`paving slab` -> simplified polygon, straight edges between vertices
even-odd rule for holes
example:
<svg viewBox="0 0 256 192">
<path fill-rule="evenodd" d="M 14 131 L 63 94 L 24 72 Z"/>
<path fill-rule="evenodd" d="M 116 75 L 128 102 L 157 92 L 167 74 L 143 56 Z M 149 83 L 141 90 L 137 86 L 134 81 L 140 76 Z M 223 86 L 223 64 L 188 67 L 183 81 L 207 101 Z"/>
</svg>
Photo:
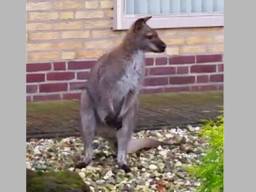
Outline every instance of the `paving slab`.
<svg viewBox="0 0 256 192">
<path fill-rule="evenodd" d="M 203 120 L 212 119 L 216 118 L 223 110 L 223 92 L 208 92 L 168 93 L 140 95 L 140 106 L 138 114 L 138 123 L 136 131 L 147 129 L 160 129 L 164 127 L 172 128 L 177 127 L 183 128 L 190 124 L 196 125 L 202 123 Z M 80 120 L 79 113 L 79 102 L 67 100 L 68 101 L 57 101 L 39 102 L 27 103 L 27 139 L 34 138 L 47 138 L 56 137 L 75 136 L 79 135 Z"/>
</svg>

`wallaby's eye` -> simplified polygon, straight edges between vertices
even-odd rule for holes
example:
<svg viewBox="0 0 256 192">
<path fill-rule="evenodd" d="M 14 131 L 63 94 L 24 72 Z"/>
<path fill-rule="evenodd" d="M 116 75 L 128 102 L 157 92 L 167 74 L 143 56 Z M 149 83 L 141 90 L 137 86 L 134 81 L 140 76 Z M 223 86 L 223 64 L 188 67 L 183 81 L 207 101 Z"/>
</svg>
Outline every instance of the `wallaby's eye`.
<svg viewBox="0 0 256 192">
<path fill-rule="evenodd" d="M 151 33 L 149 33 L 145 35 L 147 39 L 152 39 L 153 38 L 153 34 Z"/>
</svg>

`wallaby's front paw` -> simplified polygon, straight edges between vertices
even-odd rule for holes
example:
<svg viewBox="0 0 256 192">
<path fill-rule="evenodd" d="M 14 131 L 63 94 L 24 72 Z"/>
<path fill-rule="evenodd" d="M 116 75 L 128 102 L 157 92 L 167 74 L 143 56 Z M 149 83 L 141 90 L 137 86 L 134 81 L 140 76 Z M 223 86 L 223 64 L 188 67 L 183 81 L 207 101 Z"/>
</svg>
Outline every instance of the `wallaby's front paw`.
<svg viewBox="0 0 256 192">
<path fill-rule="evenodd" d="M 127 173 L 131 172 L 131 170 L 128 165 L 124 164 L 118 166 L 125 171 Z"/>
<path fill-rule="evenodd" d="M 114 124 L 114 127 L 118 130 L 122 128 L 122 120 L 123 119 L 120 118 L 116 119 L 116 120 Z"/>
<path fill-rule="evenodd" d="M 114 116 L 112 115 L 107 115 L 105 118 L 105 122 L 108 126 L 112 126 L 114 121 Z"/>
<path fill-rule="evenodd" d="M 105 121 L 106 124 L 111 127 L 115 127 L 116 129 L 120 129 L 122 126 L 122 119 L 120 118 L 115 117 L 111 115 L 107 115 L 109 116 L 106 116 Z"/>
</svg>

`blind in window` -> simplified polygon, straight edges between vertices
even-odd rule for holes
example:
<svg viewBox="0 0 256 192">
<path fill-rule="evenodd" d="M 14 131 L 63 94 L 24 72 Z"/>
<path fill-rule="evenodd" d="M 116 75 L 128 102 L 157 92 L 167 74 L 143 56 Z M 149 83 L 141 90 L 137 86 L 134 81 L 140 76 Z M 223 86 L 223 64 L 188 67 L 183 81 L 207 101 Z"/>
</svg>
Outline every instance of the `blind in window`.
<svg viewBox="0 0 256 192">
<path fill-rule="evenodd" d="M 204 14 L 223 13 L 224 11 L 224 0 L 125 0 L 125 13 L 128 15 L 151 14 L 149 15 L 178 15 L 199 14 Z"/>
</svg>

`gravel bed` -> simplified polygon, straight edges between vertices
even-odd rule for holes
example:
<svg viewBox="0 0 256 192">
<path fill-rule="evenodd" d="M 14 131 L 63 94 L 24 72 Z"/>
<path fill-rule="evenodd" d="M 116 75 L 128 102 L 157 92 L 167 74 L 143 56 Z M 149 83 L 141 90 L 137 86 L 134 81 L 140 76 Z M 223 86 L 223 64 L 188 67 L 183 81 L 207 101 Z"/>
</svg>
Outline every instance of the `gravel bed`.
<svg viewBox="0 0 256 192">
<path fill-rule="evenodd" d="M 75 171 L 79 174 L 86 184 L 90 186 L 91 191 L 100 192 L 110 191 L 149 192 L 153 191 L 164 192 L 193 192 L 201 183 L 194 178 L 191 178 L 186 171 L 186 167 L 191 164 L 200 163 L 200 157 L 204 154 L 204 150 L 207 145 L 198 135 L 199 127 L 195 127 L 188 125 L 186 129 L 164 127 L 160 130 L 148 131 L 142 131 L 134 134 L 134 138 L 147 137 L 152 137 L 161 140 L 169 139 L 173 141 L 184 141 L 179 145 L 166 145 L 155 148 L 134 153 L 129 155 L 128 161 L 132 172 L 126 173 L 117 167 L 114 153 L 106 141 L 101 138 L 94 139 L 94 161 L 86 168 L 74 170 L 74 164 L 81 158 L 83 147 L 80 137 L 73 137 L 50 139 L 32 139 L 27 142 L 27 150 L 26 163 L 27 169 L 44 171 L 55 170 L 53 171 L 66 170 Z"/>
</svg>

